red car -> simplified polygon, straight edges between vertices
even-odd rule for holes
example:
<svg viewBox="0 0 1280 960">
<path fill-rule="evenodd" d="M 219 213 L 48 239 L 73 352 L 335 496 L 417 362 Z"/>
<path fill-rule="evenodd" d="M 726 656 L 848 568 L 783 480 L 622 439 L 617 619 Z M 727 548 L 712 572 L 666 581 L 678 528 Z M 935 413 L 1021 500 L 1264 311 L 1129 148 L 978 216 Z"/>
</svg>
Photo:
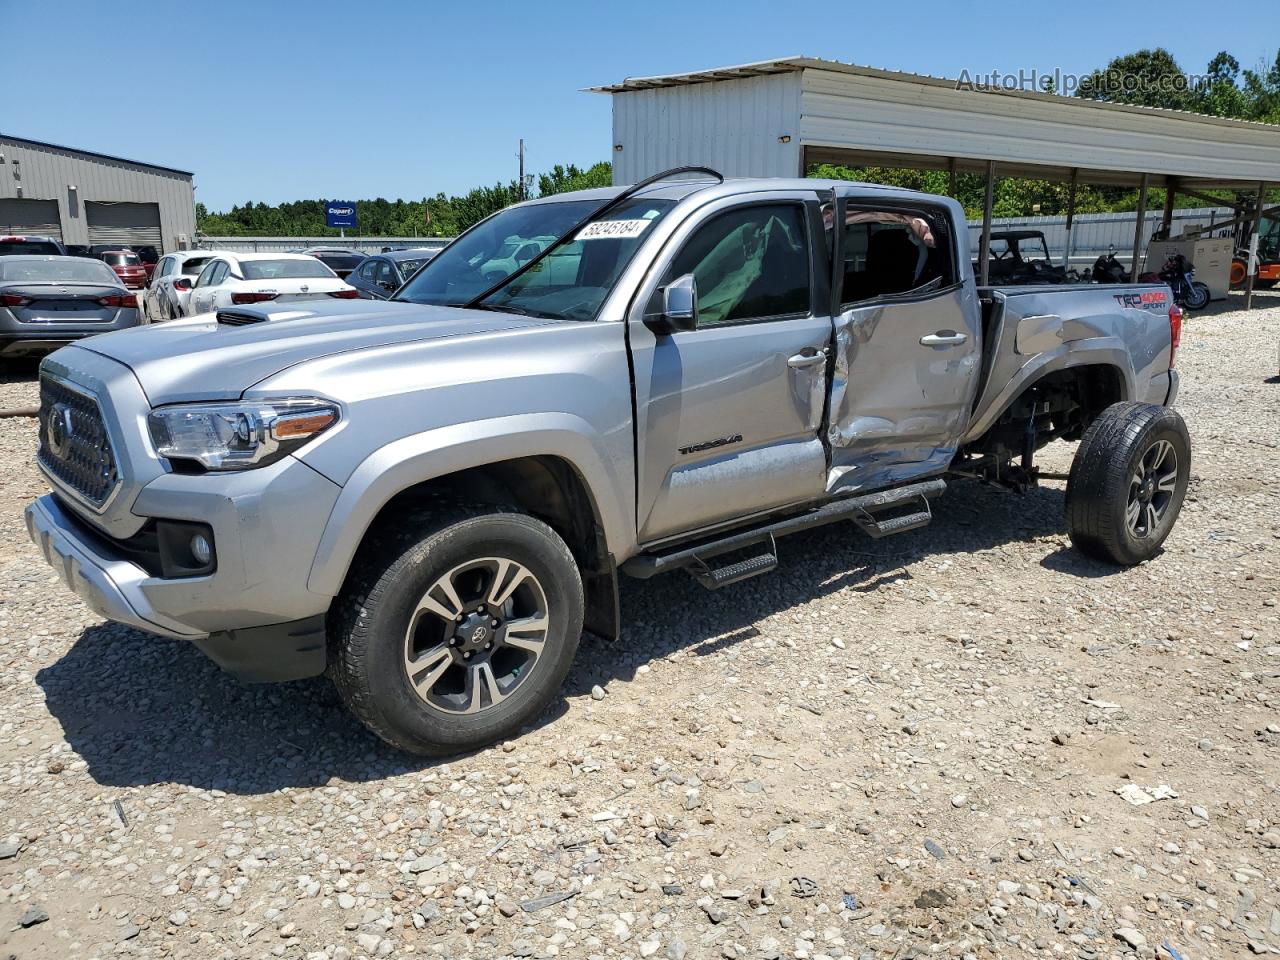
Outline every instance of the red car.
<svg viewBox="0 0 1280 960">
<path fill-rule="evenodd" d="M 134 289 L 141 289 L 146 286 L 147 275 L 143 262 L 137 254 L 127 250 L 116 250 L 100 253 L 99 258 L 107 264 L 117 275 L 127 288 Z"/>
</svg>

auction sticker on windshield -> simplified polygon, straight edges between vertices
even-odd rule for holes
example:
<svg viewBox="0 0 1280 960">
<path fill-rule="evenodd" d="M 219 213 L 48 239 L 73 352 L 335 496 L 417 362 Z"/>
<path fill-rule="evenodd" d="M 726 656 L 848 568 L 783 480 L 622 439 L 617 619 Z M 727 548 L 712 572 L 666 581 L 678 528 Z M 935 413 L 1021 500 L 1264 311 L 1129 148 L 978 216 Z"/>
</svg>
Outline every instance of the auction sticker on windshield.
<svg viewBox="0 0 1280 960">
<path fill-rule="evenodd" d="M 627 239 L 639 237 L 650 226 L 652 221 L 647 219 L 630 219 L 622 220 L 597 221 L 586 226 L 576 235 L 575 240 L 583 240 L 613 238 Z"/>
</svg>

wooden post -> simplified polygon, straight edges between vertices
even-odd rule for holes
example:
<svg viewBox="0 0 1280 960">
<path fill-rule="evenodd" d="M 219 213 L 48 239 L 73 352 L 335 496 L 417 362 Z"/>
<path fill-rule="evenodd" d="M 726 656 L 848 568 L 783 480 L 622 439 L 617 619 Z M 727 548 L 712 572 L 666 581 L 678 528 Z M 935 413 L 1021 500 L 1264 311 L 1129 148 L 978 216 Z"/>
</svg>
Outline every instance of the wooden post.
<svg viewBox="0 0 1280 960">
<path fill-rule="evenodd" d="M 950 197 L 955 198 L 957 190 L 957 162 L 955 156 L 948 158 L 948 192 Z"/>
<path fill-rule="evenodd" d="M 1139 271 L 1139 266 L 1147 209 L 1147 197 L 1149 182 L 1149 174 L 1143 173 L 1140 180 L 1137 217 L 1133 248 L 1133 257 L 1130 278 L 1131 282 L 1137 282 Z"/>
<path fill-rule="evenodd" d="M 1256 253 L 1262 228 L 1262 217 L 1265 194 L 1265 183 L 1258 184 L 1255 208 L 1254 228 L 1246 261 L 1246 272 L 1244 296 L 1244 306 L 1246 310 L 1252 309 L 1255 274 L 1255 267 Z"/>
<path fill-rule="evenodd" d="M 988 160 L 987 165 L 987 177 L 982 230 L 980 244 L 980 272 L 979 285 L 984 286 L 988 285 L 989 277 L 990 239 L 994 199 L 995 176 L 996 166 L 995 162 Z"/>
<path fill-rule="evenodd" d="M 1070 270 L 1070 259 L 1072 252 L 1072 234 L 1077 192 L 1079 168 L 1072 168 L 1070 176 L 1065 231 L 1066 229 L 1066 239 L 1064 251 L 1064 270 Z"/>
</svg>

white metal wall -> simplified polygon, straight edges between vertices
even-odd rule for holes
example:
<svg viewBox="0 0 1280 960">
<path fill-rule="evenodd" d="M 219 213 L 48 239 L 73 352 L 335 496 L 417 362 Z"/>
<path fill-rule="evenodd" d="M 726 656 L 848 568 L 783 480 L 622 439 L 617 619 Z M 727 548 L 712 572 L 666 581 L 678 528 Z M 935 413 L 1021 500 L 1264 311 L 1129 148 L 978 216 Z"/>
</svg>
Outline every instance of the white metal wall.
<svg viewBox="0 0 1280 960">
<path fill-rule="evenodd" d="M 1077 214 L 1073 222 L 1072 237 L 1073 261 L 1091 262 L 1114 245 L 1120 260 L 1131 259 L 1137 212 Z M 1030 216 L 992 219 L 993 231 L 1028 229 L 1043 231 L 1052 257 L 1060 263 L 1067 239 L 1064 216 Z M 1178 237 L 1186 228 L 1230 220 L 1235 214 L 1228 208 L 1179 209 L 1174 211 L 1171 235 Z M 1144 250 L 1152 233 L 1161 224 L 1162 212 L 1149 210 L 1145 219 L 1143 244 Z M 976 257 L 981 226 L 980 220 L 969 223 L 971 247 Z"/>
<path fill-rule="evenodd" d="M 730 176 L 797 176 L 800 172 L 800 132 L 797 128 L 800 110 L 800 73 L 794 72 L 738 79 L 619 93 L 613 95 L 613 183 L 625 185 L 666 169 L 684 165 L 707 165 Z"/>
<path fill-rule="evenodd" d="M 806 67 L 803 71 L 800 132 L 805 145 L 985 160 L 1087 170 L 1131 171 L 1249 182 L 1280 181 L 1280 129 L 1263 125 L 1224 125 L 1211 118 L 1103 109 L 1090 101 L 1046 100 L 959 90 L 945 83 L 893 79 Z"/>
<path fill-rule="evenodd" d="M 199 248 L 235 252 L 295 252 L 315 247 L 338 247 L 368 254 L 380 253 L 386 246 L 396 249 L 422 249 L 437 250 L 442 249 L 454 238 L 388 237 L 247 237 L 241 236 L 221 237 L 201 235 Z"/>
<path fill-rule="evenodd" d="M 195 221 L 193 184 L 190 175 L 82 153 L 67 149 L 34 145 L 0 136 L 0 198 L 20 198 L 54 200 L 58 203 L 63 239 L 68 244 L 87 244 L 89 240 L 85 203 L 91 201 L 154 203 L 159 206 L 163 247 L 167 251 L 179 248 L 181 236 L 186 238 L 187 245 L 194 245 Z"/>
</svg>

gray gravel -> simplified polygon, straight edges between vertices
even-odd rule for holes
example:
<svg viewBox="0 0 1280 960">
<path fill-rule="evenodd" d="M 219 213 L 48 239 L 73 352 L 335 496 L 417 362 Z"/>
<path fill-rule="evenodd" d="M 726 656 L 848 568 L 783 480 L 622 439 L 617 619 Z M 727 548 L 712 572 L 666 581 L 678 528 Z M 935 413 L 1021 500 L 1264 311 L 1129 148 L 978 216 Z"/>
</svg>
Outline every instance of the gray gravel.
<svg viewBox="0 0 1280 960">
<path fill-rule="evenodd" d="M 1235 957 L 1280 951 L 1280 457 L 1279 308 L 1191 318 L 1179 362 L 1195 452 L 1191 498 L 1161 558 L 1120 572 L 1073 553 L 1063 533 L 1061 483 L 1018 497 L 974 484 L 956 484 L 939 504 L 933 528 L 875 543 L 842 526 L 782 540 L 780 572 L 712 595 L 681 576 L 624 585 L 625 638 L 615 644 L 587 640 L 561 703 L 516 742 L 445 763 L 409 759 L 384 748 L 344 713 L 325 681 L 247 688 L 222 675 L 191 648 L 102 622 L 63 589 L 26 540 L 19 507 L 43 488 L 31 463 L 34 423 L 0 419 L 0 890 L 0 957 L 47 958 L 446 957 L 806 958 L 1011 957 Z M 0 408 L 36 402 L 30 372 L 0 378 Z M 1071 448 L 1050 449 L 1044 465 L 1065 469 Z"/>
</svg>

